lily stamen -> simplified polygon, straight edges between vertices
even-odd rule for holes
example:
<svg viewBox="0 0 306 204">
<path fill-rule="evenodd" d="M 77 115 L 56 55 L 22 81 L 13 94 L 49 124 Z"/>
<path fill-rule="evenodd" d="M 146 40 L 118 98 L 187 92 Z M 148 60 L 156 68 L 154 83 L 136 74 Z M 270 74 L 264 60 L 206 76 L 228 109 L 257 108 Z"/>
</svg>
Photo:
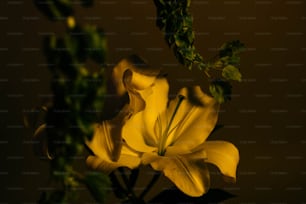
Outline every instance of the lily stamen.
<svg viewBox="0 0 306 204">
<path fill-rule="evenodd" d="M 182 102 L 185 98 L 183 95 L 178 95 L 178 102 L 174 110 L 170 120 L 165 130 L 161 136 L 161 137 L 158 149 L 158 153 L 160 156 L 164 156 L 165 152 L 166 152 L 165 145 L 170 132 L 169 131 L 175 116 Z"/>
</svg>

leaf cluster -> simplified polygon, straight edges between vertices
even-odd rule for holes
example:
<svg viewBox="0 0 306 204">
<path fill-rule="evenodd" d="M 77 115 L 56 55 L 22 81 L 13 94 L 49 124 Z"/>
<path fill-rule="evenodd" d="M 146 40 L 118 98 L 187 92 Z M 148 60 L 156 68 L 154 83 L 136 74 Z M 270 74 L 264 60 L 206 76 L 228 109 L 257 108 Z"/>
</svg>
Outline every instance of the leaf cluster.
<svg viewBox="0 0 306 204">
<path fill-rule="evenodd" d="M 211 83 L 209 88 L 210 92 L 218 102 L 222 103 L 230 99 L 231 88 L 230 81 L 241 81 L 241 75 L 240 71 L 237 67 L 240 62 L 240 53 L 244 50 L 244 45 L 238 40 L 228 42 L 221 46 L 217 55 L 208 60 L 204 60 L 200 53 L 196 49 L 194 44 L 195 40 L 195 34 L 193 30 L 193 19 L 189 10 L 191 2 L 191 0 L 154 0 L 157 10 L 157 17 L 156 24 L 160 30 L 164 32 L 164 38 L 168 45 L 172 50 L 177 59 L 181 64 L 191 70 L 195 66 L 204 72 L 206 76 L 210 79 Z M 219 71 L 219 76 L 212 76 L 212 71 Z"/>
</svg>

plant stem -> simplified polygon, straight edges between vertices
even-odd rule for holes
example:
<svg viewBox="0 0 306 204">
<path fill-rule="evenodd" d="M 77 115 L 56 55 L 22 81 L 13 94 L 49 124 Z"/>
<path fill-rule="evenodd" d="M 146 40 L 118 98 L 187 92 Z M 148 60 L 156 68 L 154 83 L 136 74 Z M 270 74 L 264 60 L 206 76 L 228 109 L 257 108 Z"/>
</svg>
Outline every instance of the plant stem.
<svg viewBox="0 0 306 204">
<path fill-rule="evenodd" d="M 128 194 L 127 190 L 123 188 L 118 180 L 118 179 L 114 172 L 112 172 L 109 176 L 111 180 L 112 185 L 114 193 L 116 196 L 117 197 L 121 199 L 127 197 L 128 195 Z"/>
<path fill-rule="evenodd" d="M 121 167 L 118 168 L 118 169 L 121 176 L 128 190 L 130 188 L 129 181 L 129 180 L 126 174 L 125 175 L 125 170 Z"/>
<path fill-rule="evenodd" d="M 153 177 L 150 182 L 144 190 L 139 197 L 141 199 L 145 198 L 144 197 L 151 189 L 157 181 L 159 178 L 161 174 L 159 172 L 155 172 L 154 176 Z"/>
<path fill-rule="evenodd" d="M 129 202 L 129 201 L 133 203 L 144 203 L 141 199 L 137 197 L 134 191 L 132 186 L 129 184 L 131 184 L 130 180 L 127 176 L 125 172 L 124 168 L 120 167 L 118 169 L 119 171 L 123 181 L 126 187 L 127 196 L 128 200 L 128 204 Z"/>
<path fill-rule="evenodd" d="M 131 174 L 129 178 L 129 185 L 132 189 L 135 185 L 139 174 L 139 168 L 131 170 Z"/>
</svg>

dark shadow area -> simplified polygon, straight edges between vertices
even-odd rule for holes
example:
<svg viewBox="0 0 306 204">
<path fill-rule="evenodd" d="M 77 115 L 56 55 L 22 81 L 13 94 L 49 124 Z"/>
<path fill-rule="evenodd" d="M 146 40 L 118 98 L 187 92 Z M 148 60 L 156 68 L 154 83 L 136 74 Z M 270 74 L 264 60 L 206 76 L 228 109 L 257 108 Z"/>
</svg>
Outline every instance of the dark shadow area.
<svg viewBox="0 0 306 204">
<path fill-rule="evenodd" d="M 168 203 L 177 204 L 205 204 L 209 203 L 210 204 L 219 203 L 234 197 L 236 197 L 236 195 L 234 195 L 223 190 L 219 189 L 210 189 L 207 193 L 200 197 L 191 197 L 186 195 L 179 190 L 177 189 L 169 189 L 163 191 L 150 201 L 148 202 L 151 204 L 164 204 Z"/>
</svg>

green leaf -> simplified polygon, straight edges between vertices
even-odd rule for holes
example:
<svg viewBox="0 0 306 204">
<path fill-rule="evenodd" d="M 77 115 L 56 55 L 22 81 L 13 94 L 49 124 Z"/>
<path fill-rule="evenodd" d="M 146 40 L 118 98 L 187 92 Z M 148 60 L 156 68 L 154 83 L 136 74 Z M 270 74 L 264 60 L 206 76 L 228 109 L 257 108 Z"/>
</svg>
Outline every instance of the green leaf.
<svg viewBox="0 0 306 204">
<path fill-rule="evenodd" d="M 105 59 L 106 47 L 106 39 L 103 31 L 99 29 L 98 29 L 94 26 L 87 25 L 85 26 L 75 25 L 66 35 L 65 40 L 66 46 L 70 52 L 71 56 L 73 56 L 74 60 L 78 62 L 85 63 L 88 57 L 95 61 L 96 62 L 101 64 L 103 63 Z"/>
<path fill-rule="evenodd" d="M 218 79 L 216 80 L 215 80 L 210 84 L 209 89 L 211 94 L 219 103 L 223 103 L 227 101 L 231 100 L 231 88 L 232 88 L 229 82 Z"/>
<path fill-rule="evenodd" d="M 182 37 L 178 35 L 180 34 L 176 34 L 175 36 L 174 34 L 175 42 L 176 46 L 179 47 L 184 47 L 182 46 L 186 45 L 186 41 L 185 40 L 181 38 Z"/>
<path fill-rule="evenodd" d="M 240 72 L 235 66 L 231 65 L 227 65 L 223 70 L 222 73 L 222 75 L 226 80 L 230 80 L 241 81 L 241 77 L 242 77 Z"/>
<path fill-rule="evenodd" d="M 163 0 L 154 0 L 155 6 L 156 4 L 157 9 L 161 9 L 163 5 L 164 7 L 165 5 L 165 1 Z"/>
<path fill-rule="evenodd" d="M 192 0 L 187 0 L 187 7 L 190 7 L 191 1 Z"/>
<path fill-rule="evenodd" d="M 245 45 L 238 40 L 233 40 L 235 41 L 229 41 L 222 45 L 219 51 L 219 56 L 220 58 L 228 56 L 230 57 L 234 55 L 236 55 L 244 51 Z"/>
<path fill-rule="evenodd" d="M 94 129 L 93 124 L 92 126 L 92 121 L 88 122 L 90 121 L 86 121 L 85 122 L 84 117 L 81 117 L 76 119 L 78 121 L 76 121 L 78 126 L 83 133 L 88 137 L 91 137 L 93 135 Z"/>
<path fill-rule="evenodd" d="M 87 174 L 82 182 L 86 185 L 91 194 L 97 202 L 104 203 L 105 201 L 106 196 L 106 192 L 109 188 L 110 184 L 110 181 L 108 177 L 102 173 L 98 172 L 91 172 Z"/>
<path fill-rule="evenodd" d="M 240 63 L 240 57 L 236 55 L 234 55 L 228 59 L 228 64 L 235 65 L 239 65 Z"/>
<path fill-rule="evenodd" d="M 165 39 L 166 41 L 168 46 L 170 47 L 174 44 L 175 40 L 175 37 L 172 35 L 165 35 Z"/>
<path fill-rule="evenodd" d="M 86 26 L 88 27 L 84 27 L 85 36 L 86 46 L 87 44 L 86 50 L 91 58 L 98 63 L 103 63 L 105 59 L 106 45 L 106 39 L 103 31 L 93 26 Z"/>
</svg>

